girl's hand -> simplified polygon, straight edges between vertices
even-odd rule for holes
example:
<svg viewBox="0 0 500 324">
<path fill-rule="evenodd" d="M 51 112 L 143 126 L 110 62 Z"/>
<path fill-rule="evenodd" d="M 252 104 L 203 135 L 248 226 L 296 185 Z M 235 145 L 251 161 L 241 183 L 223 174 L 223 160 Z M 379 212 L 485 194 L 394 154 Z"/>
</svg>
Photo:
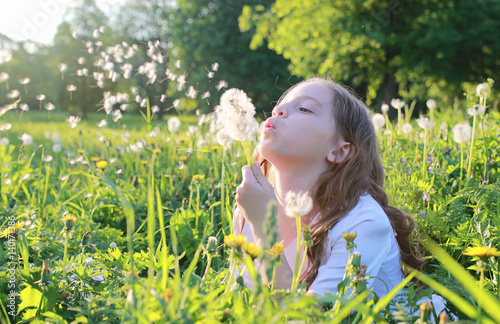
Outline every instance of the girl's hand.
<svg viewBox="0 0 500 324">
<path fill-rule="evenodd" d="M 242 168 L 242 182 L 236 189 L 236 202 L 242 214 L 249 223 L 253 231 L 262 232 L 262 225 L 266 216 L 268 203 L 273 200 L 277 201 L 275 194 L 274 189 L 263 174 L 257 161 L 250 167 L 246 165 Z"/>
</svg>

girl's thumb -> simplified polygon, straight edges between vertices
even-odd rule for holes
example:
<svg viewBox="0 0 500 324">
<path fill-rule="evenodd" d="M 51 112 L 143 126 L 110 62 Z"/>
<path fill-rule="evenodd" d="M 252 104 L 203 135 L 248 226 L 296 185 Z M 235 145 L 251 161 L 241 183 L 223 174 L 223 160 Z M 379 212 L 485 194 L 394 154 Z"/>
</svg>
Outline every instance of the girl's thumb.
<svg viewBox="0 0 500 324">
<path fill-rule="evenodd" d="M 258 162 L 254 162 L 252 166 L 252 170 L 255 177 L 258 182 L 263 186 L 268 182 L 264 175 L 265 174 L 263 174 Z"/>
</svg>

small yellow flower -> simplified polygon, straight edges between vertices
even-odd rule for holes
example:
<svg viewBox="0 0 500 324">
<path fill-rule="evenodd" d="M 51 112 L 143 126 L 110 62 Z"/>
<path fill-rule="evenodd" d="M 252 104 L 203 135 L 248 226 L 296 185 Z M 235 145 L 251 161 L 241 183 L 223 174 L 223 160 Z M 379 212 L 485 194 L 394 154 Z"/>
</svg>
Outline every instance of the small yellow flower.
<svg viewBox="0 0 500 324">
<path fill-rule="evenodd" d="M 216 145 L 215 146 L 211 146 L 210 150 L 214 151 L 218 151 L 221 147 Z"/>
<path fill-rule="evenodd" d="M 228 246 L 233 247 L 242 247 L 246 242 L 246 237 L 242 235 L 238 235 L 230 234 L 226 236 L 225 237 L 225 242 Z"/>
<path fill-rule="evenodd" d="M 180 159 L 183 163 L 184 162 L 187 160 L 187 156 L 180 156 L 179 160 Z"/>
<path fill-rule="evenodd" d="M 100 158 L 98 157 L 92 157 L 89 159 L 93 162 L 97 162 L 100 161 Z"/>
<path fill-rule="evenodd" d="M 261 248 L 253 243 L 253 242 L 248 244 L 248 243 L 245 242 L 242 247 L 242 248 L 252 259 L 253 260 L 258 257 L 260 249 Z"/>
<path fill-rule="evenodd" d="M 97 168 L 102 169 L 104 169 L 108 164 L 108 162 L 103 160 L 96 162 L 96 164 Z"/>
<path fill-rule="evenodd" d="M 153 149 L 153 153 L 158 154 L 162 151 L 158 148 L 155 149 Z"/>
<path fill-rule="evenodd" d="M 342 233 L 342 237 L 348 242 L 353 242 L 354 240 L 357 236 L 357 231 L 353 232 L 355 233 L 348 233 L 350 232 Z"/>
<path fill-rule="evenodd" d="M 182 137 L 181 139 L 180 137 L 180 141 L 183 143 L 187 142 L 187 141 L 190 139 L 186 137 Z"/>
<path fill-rule="evenodd" d="M 82 149 L 77 149 L 77 152 L 81 154 L 85 154 L 85 151 Z"/>
<path fill-rule="evenodd" d="M 276 258 L 280 256 L 282 252 L 284 247 L 283 243 L 280 243 L 276 242 L 271 249 L 268 250 L 268 253 L 274 257 Z"/>
<path fill-rule="evenodd" d="M 141 164 L 145 165 L 149 162 L 147 160 L 143 160 L 142 159 Z"/>
<path fill-rule="evenodd" d="M 494 256 L 500 256 L 500 251 L 497 251 L 496 247 L 492 247 L 490 248 L 486 247 L 482 246 L 484 247 L 468 247 L 464 253 L 463 254 L 465 255 L 476 256 L 480 258 L 485 259 Z"/>
<path fill-rule="evenodd" d="M 18 233 L 24 226 L 24 221 L 17 221 L 14 226 L 12 226 L 9 227 L 0 232 L 0 238 L 7 237 L 10 235 L 12 235 L 15 237 L 17 237 Z M 12 232 L 12 227 L 13 227 L 13 231 Z"/>
<path fill-rule="evenodd" d="M 196 181 L 200 180 L 200 181 L 204 179 L 205 175 L 201 174 L 197 174 L 192 177 L 192 181 Z"/>
<path fill-rule="evenodd" d="M 69 221 L 73 223 L 74 224 L 75 224 L 77 219 L 76 218 L 75 216 L 69 213 L 63 216 L 63 222 L 67 223 L 65 222 Z"/>
</svg>

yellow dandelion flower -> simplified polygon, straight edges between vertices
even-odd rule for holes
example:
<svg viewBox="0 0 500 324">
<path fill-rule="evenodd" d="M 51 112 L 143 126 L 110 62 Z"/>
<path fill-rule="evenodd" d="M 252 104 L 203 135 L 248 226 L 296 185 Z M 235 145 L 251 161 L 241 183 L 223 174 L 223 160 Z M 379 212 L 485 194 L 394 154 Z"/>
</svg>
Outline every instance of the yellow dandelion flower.
<svg viewBox="0 0 500 324">
<path fill-rule="evenodd" d="M 201 174 L 197 174 L 192 177 L 192 181 L 196 181 L 200 180 L 200 181 L 204 179 L 205 177 L 205 175 Z"/>
<path fill-rule="evenodd" d="M 276 242 L 268 251 L 269 254 L 276 258 L 280 256 L 282 252 L 284 247 L 283 243 Z"/>
<path fill-rule="evenodd" d="M 225 237 L 225 242 L 228 246 L 233 247 L 242 247 L 245 242 L 246 244 L 246 237 L 242 235 L 238 235 L 230 234 L 226 236 Z"/>
<path fill-rule="evenodd" d="M 218 151 L 221 147 L 216 145 L 215 146 L 211 146 L 210 150 L 213 151 Z"/>
<path fill-rule="evenodd" d="M 180 159 L 183 163 L 184 162 L 187 160 L 187 156 L 180 156 L 179 160 Z"/>
<path fill-rule="evenodd" d="M 242 248 L 246 254 L 247 253 L 252 259 L 253 260 L 258 257 L 260 249 L 261 248 L 253 243 L 253 242 L 248 244 L 248 243 L 245 242 L 242 247 Z"/>
<path fill-rule="evenodd" d="M 81 154 L 85 154 L 85 151 L 82 149 L 77 149 L 77 152 Z"/>
<path fill-rule="evenodd" d="M 143 160 L 142 159 L 141 164 L 145 165 L 149 162 L 147 160 Z"/>
<path fill-rule="evenodd" d="M 16 238 L 19 232 L 24 226 L 24 221 L 17 221 L 14 226 L 10 226 L 2 231 L 1 233 L 0 231 L 0 238 L 7 237 L 10 235 L 12 235 Z"/>
<path fill-rule="evenodd" d="M 100 161 L 100 158 L 98 157 L 92 157 L 89 159 L 93 162 L 97 162 Z"/>
<path fill-rule="evenodd" d="M 182 137 L 181 139 L 180 137 L 180 141 L 183 143 L 187 142 L 187 141 L 190 139 L 186 137 Z"/>
<path fill-rule="evenodd" d="M 102 169 L 104 169 L 108 164 L 108 162 L 103 160 L 96 162 L 96 164 L 97 168 Z"/>
<path fill-rule="evenodd" d="M 484 247 L 468 247 L 464 253 L 463 254 L 465 255 L 476 256 L 480 258 L 485 259 L 494 256 L 500 256 L 500 251 L 497 251 L 496 247 L 492 247 L 490 248 L 486 247 L 482 246 Z"/>
<path fill-rule="evenodd" d="M 157 154 L 161 153 L 161 150 L 158 148 L 154 149 L 153 148 L 153 153 Z"/>
<path fill-rule="evenodd" d="M 69 221 L 73 223 L 74 224 L 75 224 L 77 219 L 76 218 L 75 216 L 69 213 L 63 216 L 63 222 L 65 222 Z"/>
<path fill-rule="evenodd" d="M 342 237 L 347 241 L 349 242 L 350 240 L 352 243 L 357 236 L 357 231 L 353 232 L 355 233 L 348 233 L 350 232 L 342 233 Z"/>
</svg>

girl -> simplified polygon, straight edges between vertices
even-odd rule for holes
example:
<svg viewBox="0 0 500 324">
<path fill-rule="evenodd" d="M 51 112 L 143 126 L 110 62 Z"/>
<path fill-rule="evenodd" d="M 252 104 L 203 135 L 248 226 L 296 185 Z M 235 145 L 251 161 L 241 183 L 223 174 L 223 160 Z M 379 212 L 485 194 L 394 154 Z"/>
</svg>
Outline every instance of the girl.
<svg viewBox="0 0 500 324">
<path fill-rule="evenodd" d="M 295 266 L 297 239 L 295 220 L 285 215 L 284 198 L 287 192 L 308 192 L 313 199 L 313 209 L 301 217 L 302 223 L 310 225 L 313 245 L 307 252 L 308 267 L 301 273 L 300 281 L 306 280 L 308 294 L 336 293 L 338 284 L 343 278 L 348 255 L 341 233 L 348 232 L 357 232 L 355 243 L 362 256 L 361 260 L 367 267 L 366 276 L 375 277 L 366 281 L 379 297 L 384 295 L 403 279 L 402 262 L 418 269 L 423 261 L 409 239 L 414 227 L 414 221 L 409 215 L 388 204 L 388 198 L 383 188 L 384 173 L 377 149 L 375 132 L 366 105 L 343 87 L 326 79 L 314 78 L 299 83 L 286 91 L 265 123 L 254 158 L 255 165 L 242 167 L 243 180 L 236 190 L 236 206 L 233 224 L 234 232 L 245 235 L 248 242 L 253 242 L 264 248 L 268 248 L 262 228 L 268 202 L 273 200 L 278 203 L 277 230 L 285 248 L 282 257 L 282 264 L 277 266 L 275 288 L 290 289 Z M 252 289 L 251 279 L 246 273 L 243 280 Z M 261 270 L 265 284 L 269 281 Z"/>
</svg>

